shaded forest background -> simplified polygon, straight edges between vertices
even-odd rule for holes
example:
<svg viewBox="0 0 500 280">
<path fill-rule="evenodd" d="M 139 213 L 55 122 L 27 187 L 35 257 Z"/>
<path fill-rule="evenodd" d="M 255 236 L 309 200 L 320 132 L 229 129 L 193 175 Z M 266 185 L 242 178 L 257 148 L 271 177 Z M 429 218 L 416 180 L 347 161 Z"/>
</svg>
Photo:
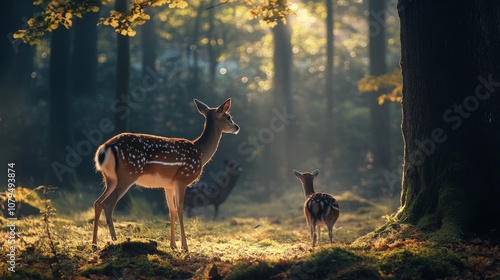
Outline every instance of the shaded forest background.
<svg viewBox="0 0 500 280">
<path fill-rule="evenodd" d="M 99 144 L 117 133 L 127 131 L 193 139 L 202 131 L 203 119 L 196 111 L 191 99 L 197 98 L 214 107 L 229 97 L 233 98 L 232 112 L 235 120 L 243 129 L 237 137 L 224 137 L 212 163 L 207 166 L 205 177 L 223 169 L 223 158 L 240 161 L 244 171 L 235 192 L 243 193 L 256 200 L 269 200 L 291 190 L 301 192 L 291 172 L 292 168 L 306 171 L 318 168 L 322 173 L 323 189 L 334 194 L 344 190 L 351 190 L 363 196 L 399 195 L 402 163 L 401 115 L 399 103 L 380 102 L 380 95 L 392 91 L 391 85 L 385 88 L 371 87 L 378 91 L 361 93 L 357 83 L 366 76 L 386 74 L 400 67 L 399 23 L 394 1 L 299 1 L 292 4 L 295 13 L 286 17 L 287 25 L 280 23 L 273 27 L 249 16 L 249 7 L 236 2 L 219 5 L 218 1 L 189 1 L 189 6 L 183 9 L 161 7 L 148 10 L 152 19 L 137 28 L 134 37 L 120 36 L 109 26 L 97 24 L 99 18 L 114 10 L 126 9 L 126 1 L 117 0 L 114 5 L 101 6 L 98 13 L 89 13 L 82 19 L 74 18 L 71 29 L 60 28 L 44 36 L 37 46 L 2 39 L 0 71 L 0 106 L 1 122 L 0 151 L 3 161 L 16 163 L 18 184 L 32 188 L 44 183 L 71 191 L 101 193 L 101 175 L 94 172 L 93 156 Z M 34 7 L 30 1 L 5 2 L 6 8 L 1 11 L 1 33 L 10 39 L 15 31 L 26 27 L 26 21 L 41 8 Z M 134 195 L 144 195 L 141 191 L 133 190 Z"/>
</svg>

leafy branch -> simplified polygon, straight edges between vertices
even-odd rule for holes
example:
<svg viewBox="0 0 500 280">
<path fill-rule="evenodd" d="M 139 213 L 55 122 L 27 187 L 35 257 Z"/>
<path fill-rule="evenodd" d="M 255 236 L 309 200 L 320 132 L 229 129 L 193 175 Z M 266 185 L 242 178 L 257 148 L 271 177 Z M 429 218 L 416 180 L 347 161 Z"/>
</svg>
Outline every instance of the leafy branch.
<svg viewBox="0 0 500 280">
<path fill-rule="evenodd" d="M 132 37 L 136 35 L 136 31 L 132 27 L 144 24 L 147 20 L 150 20 L 151 16 L 145 12 L 146 8 L 151 7 L 159 7 L 168 4 L 168 8 L 178 8 L 183 9 L 187 7 L 188 3 L 184 0 L 135 0 L 131 5 L 130 9 L 126 12 L 121 12 L 114 10 L 111 11 L 109 16 L 105 18 L 101 18 L 99 24 L 108 25 L 114 28 L 116 32 L 122 35 L 127 36 L 127 35 Z"/>
<path fill-rule="evenodd" d="M 106 4 L 112 1 L 110 0 L 87 0 L 79 1 L 57 0 L 36 0 L 32 5 L 42 7 L 42 11 L 27 21 L 28 28 L 24 29 L 21 29 L 14 33 L 13 38 L 17 40 L 21 40 L 25 43 L 29 43 L 31 45 L 40 44 L 41 38 L 46 32 L 50 32 L 59 28 L 61 25 L 68 29 L 72 26 L 74 17 L 82 18 L 85 13 L 92 12 L 99 12 L 99 4 Z"/>
<path fill-rule="evenodd" d="M 255 0 L 243 0 L 248 4 L 254 6 L 250 11 L 251 15 L 255 18 L 259 18 L 270 26 L 273 27 L 278 24 L 279 19 L 284 23 L 286 23 L 285 15 L 294 14 L 293 10 L 291 9 L 289 4 L 287 0 L 265 0 L 260 4 L 255 4 Z"/>
<path fill-rule="evenodd" d="M 86 14 L 90 12 L 98 13 L 101 6 L 109 5 L 112 1 L 110 0 L 82 0 L 78 1 L 60 0 L 35 0 L 34 5 L 42 8 L 41 12 L 28 20 L 27 24 L 27 28 L 18 30 L 13 36 L 13 40 L 21 40 L 32 45 L 41 43 L 41 39 L 47 32 L 51 32 L 63 25 L 67 30 L 72 26 L 74 17 L 81 18 Z M 122 11 L 111 10 L 109 16 L 100 18 L 98 25 L 108 25 L 114 28 L 116 32 L 124 36 L 136 36 L 135 27 L 143 24 L 152 18 L 146 12 L 146 8 L 151 7 L 158 7 L 166 5 L 170 8 L 176 8 L 183 9 L 189 6 L 187 0 L 133 0 L 128 11 L 120 12 Z M 243 3 L 251 7 L 250 14 L 255 18 L 260 18 L 272 27 L 276 25 L 279 19 L 285 22 L 285 15 L 294 13 L 290 8 L 287 0 L 242 0 Z M 231 2 L 237 0 L 221 0 L 221 4 Z"/>
<path fill-rule="evenodd" d="M 392 88 L 391 92 L 383 93 L 378 97 L 378 104 L 381 105 L 387 100 L 391 102 L 400 102 L 402 99 L 402 77 L 400 69 L 396 69 L 391 72 L 377 76 L 373 76 L 369 75 L 361 79 L 358 83 L 358 90 L 361 92 L 379 92 L 380 90 L 384 90 Z"/>
</svg>

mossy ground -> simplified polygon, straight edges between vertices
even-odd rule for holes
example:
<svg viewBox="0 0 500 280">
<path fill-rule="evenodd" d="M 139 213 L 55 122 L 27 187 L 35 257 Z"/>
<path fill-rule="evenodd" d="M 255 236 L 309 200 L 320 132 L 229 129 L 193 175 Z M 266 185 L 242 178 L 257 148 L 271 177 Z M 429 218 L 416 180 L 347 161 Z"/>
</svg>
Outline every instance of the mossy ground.
<svg viewBox="0 0 500 280">
<path fill-rule="evenodd" d="M 7 260 L 8 246 L 6 237 L 0 241 L 5 252 L 0 256 L 0 275 L 2 279 L 51 279 L 58 278 L 81 279 L 349 279 L 500 279 L 500 245 L 478 238 L 448 243 L 439 243 L 411 226 L 395 224 L 382 216 L 395 210 L 385 205 L 395 205 L 391 199 L 374 202 L 364 200 L 352 194 L 338 195 L 341 207 L 343 200 L 345 206 L 334 229 L 335 241 L 333 245 L 326 244 L 327 233 L 324 229 L 320 246 L 312 250 L 301 206 L 302 199 L 300 195 L 288 195 L 267 203 L 245 203 L 244 198 L 236 198 L 221 206 L 221 220 L 211 221 L 211 208 L 203 209 L 206 214 L 187 220 L 185 224 L 190 253 L 169 249 L 168 217 L 154 216 L 147 211 L 148 206 L 138 202 L 132 215 L 115 215 L 118 242 L 111 243 L 108 230 L 102 221 L 99 233 L 99 250 L 93 250 L 91 244 L 93 211 L 89 208 L 84 211 L 75 211 L 57 215 L 50 220 L 51 246 L 45 228 L 46 224 L 40 216 L 33 216 L 16 221 L 16 273 L 7 272 Z M 53 200 L 54 207 L 60 208 L 64 206 Z M 6 228 L 7 220 L 1 219 L 2 227 Z M 385 224 L 384 230 L 373 230 Z"/>
</svg>

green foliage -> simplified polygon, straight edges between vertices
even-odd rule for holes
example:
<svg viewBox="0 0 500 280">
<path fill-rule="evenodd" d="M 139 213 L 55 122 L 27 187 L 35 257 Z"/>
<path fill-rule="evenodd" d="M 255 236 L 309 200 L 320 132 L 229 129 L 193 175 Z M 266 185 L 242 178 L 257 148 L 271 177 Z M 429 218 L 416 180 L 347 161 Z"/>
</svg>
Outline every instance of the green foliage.
<svg viewBox="0 0 500 280">
<path fill-rule="evenodd" d="M 372 76 L 368 75 L 361 79 L 358 83 L 358 90 L 361 92 L 378 92 L 384 90 L 388 88 L 393 88 L 390 92 L 386 93 L 382 93 L 378 98 L 378 103 L 381 105 L 387 100 L 391 102 L 400 102 L 402 99 L 402 77 L 400 69 L 396 69 L 391 72 L 382 75 L 376 76 Z"/>
</svg>

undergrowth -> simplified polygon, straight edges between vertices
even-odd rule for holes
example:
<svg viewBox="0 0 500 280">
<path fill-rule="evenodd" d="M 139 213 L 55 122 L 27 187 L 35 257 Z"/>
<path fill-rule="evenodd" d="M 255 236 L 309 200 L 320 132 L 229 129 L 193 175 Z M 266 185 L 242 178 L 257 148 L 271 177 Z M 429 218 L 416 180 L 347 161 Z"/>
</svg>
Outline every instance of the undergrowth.
<svg viewBox="0 0 500 280">
<path fill-rule="evenodd" d="M 18 235 L 16 243 L 18 253 L 15 274 L 7 271 L 7 259 L 5 253 L 0 256 L 0 278 L 5 279 L 439 279 L 498 279 L 500 275 L 500 246 L 496 243 L 478 238 L 450 243 L 438 243 L 412 226 L 399 224 L 390 216 L 381 217 L 393 211 L 375 203 L 362 200 L 343 204 L 360 205 L 360 211 L 346 207 L 334 229 L 334 245 L 326 243 L 325 229 L 320 245 L 313 251 L 300 205 L 290 206 L 293 197 L 284 197 L 285 204 L 278 201 L 268 204 L 246 205 L 251 216 L 240 211 L 245 207 L 240 203 L 236 205 L 224 204 L 223 220 L 210 221 L 211 213 L 186 220 L 185 225 L 190 253 L 170 249 L 168 217 L 159 217 L 148 215 L 126 216 L 117 215 L 115 224 L 118 241 L 111 244 L 107 227 L 102 222 L 99 231 L 99 249 L 94 251 L 91 244 L 92 234 L 92 211 L 84 210 L 80 220 L 75 220 L 73 213 L 70 219 L 61 214 L 56 214 L 54 205 L 62 205 L 49 199 L 52 189 L 41 188 L 41 214 L 17 220 Z M 351 194 L 341 199 L 340 204 L 348 199 L 357 199 Z M 6 253 L 8 243 L 3 238 L 1 243 Z M 8 221 L 1 217 L 0 222 L 5 227 Z M 262 209 L 272 209 L 269 213 Z"/>
</svg>

